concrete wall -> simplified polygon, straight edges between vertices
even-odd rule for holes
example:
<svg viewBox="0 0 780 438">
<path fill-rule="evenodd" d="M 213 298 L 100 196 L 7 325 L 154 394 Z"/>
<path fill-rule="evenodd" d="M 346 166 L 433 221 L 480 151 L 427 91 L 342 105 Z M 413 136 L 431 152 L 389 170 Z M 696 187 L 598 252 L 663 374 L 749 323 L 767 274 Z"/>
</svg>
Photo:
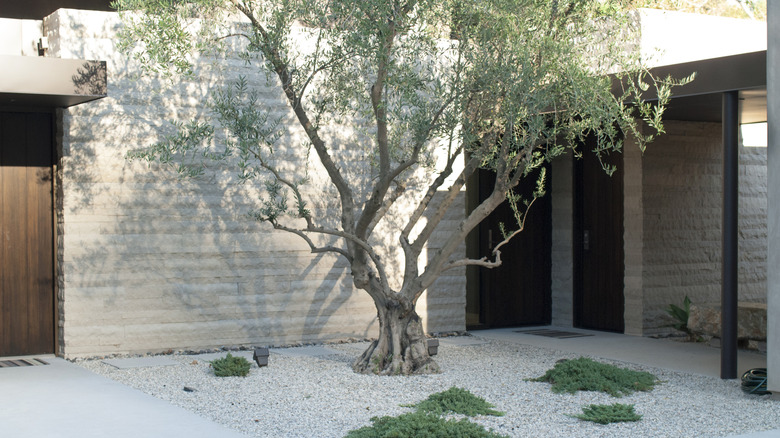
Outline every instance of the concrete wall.
<svg viewBox="0 0 780 438">
<path fill-rule="evenodd" d="M 642 169 L 644 219 L 642 224 L 643 242 L 642 303 L 644 319 L 641 333 L 646 335 L 666 331 L 665 325 L 671 322 L 663 310 L 671 303 L 680 304 L 687 294 L 694 303 L 717 303 L 720 299 L 720 289 L 722 190 L 722 153 L 720 124 L 668 121 L 666 125 L 667 133 L 650 145 L 644 155 Z M 739 301 L 765 302 L 766 266 L 766 148 L 747 148 L 740 146 L 739 255 Z"/>
<path fill-rule="evenodd" d="M 39 40 L 43 35 L 42 28 L 43 24 L 41 20 L 22 20 L 16 19 L 0 18 L 0 55 L 27 56 L 38 56 L 37 44 Z"/>
<path fill-rule="evenodd" d="M 643 163 L 643 154 L 632 138 L 628 138 L 625 142 L 623 151 L 624 179 L 623 183 L 624 201 L 624 237 L 624 333 L 641 336 L 644 332 L 644 252 L 645 234 L 644 230 Z"/>
<path fill-rule="evenodd" d="M 333 255 L 312 255 L 301 239 L 252 221 L 245 215 L 257 206 L 258 192 L 252 185 L 240 185 L 228 168 L 211 166 L 202 178 L 181 182 L 171 170 L 124 159 L 127 151 L 155 143 L 170 129 L 168 121 L 185 121 L 209 113 L 204 103 L 215 88 L 223 85 L 220 68 L 225 67 L 231 78 L 244 74 L 259 92 L 261 104 L 283 119 L 285 132 L 277 154 L 288 161 L 287 169 L 301 174 L 306 169 L 293 163 L 307 160 L 304 140 L 279 89 L 237 58 L 217 66 L 199 65 L 197 79 L 173 82 L 140 77 L 136 65 L 115 50 L 115 36 L 120 24 L 115 13 L 61 10 L 44 20 L 52 57 L 107 60 L 109 98 L 60 111 L 58 143 L 61 155 L 57 177 L 57 201 L 58 291 L 60 323 L 59 350 L 67 356 L 203 348 L 230 345 L 273 345 L 376 336 L 376 312 L 368 295 L 354 289 L 346 262 Z M 452 270 L 431 287 L 417 308 L 431 332 L 465 329 L 465 276 L 462 270 Z M 312 153 L 308 161 L 313 183 L 306 193 L 325 219 L 334 216 L 333 192 Z M 329 133 L 337 159 L 349 161 L 359 152 L 345 146 L 346 127 L 333 126 Z M 462 204 L 454 206 L 428 249 L 431 253 L 465 212 Z M 371 170 L 356 168 L 353 176 L 365 178 Z M 393 229 L 392 216 L 383 229 Z"/>
<path fill-rule="evenodd" d="M 767 28 L 763 22 L 751 20 L 653 9 L 639 9 L 639 23 L 641 27 L 641 37 L 640 48 L 642 59 L 651 66 L 669 65 L 674 64 L 764 50 L 766 50 Z"/>
</svg>

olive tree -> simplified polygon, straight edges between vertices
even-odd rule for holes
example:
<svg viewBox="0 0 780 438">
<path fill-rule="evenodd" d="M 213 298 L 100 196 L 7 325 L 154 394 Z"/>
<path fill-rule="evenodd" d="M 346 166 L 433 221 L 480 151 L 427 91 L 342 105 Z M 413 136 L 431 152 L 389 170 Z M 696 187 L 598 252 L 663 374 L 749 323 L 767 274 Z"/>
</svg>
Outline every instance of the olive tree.
<svg viewBox="0 0 780 438">
<path fill-rule="evenodd" d="M 352 366 L 360 373 L 401 374 L 438 372 L 438 367 L 427 352 L 422 323 L 415 307 L 421 296 L 444 271 L 471 265 L 489 268 L 501 265 L 501 248 L 522 229 L 526 212 L 545 189 L 544 163 L 568 151 L 604 156 L 620 152 L 624 135 L 632 135 L 642 149 L 661 129 L 661 112 L 672 81 L 653 78 L 641 66 L 633 49 L 634 27 L 627 6 L 618 0 L 117 0 L 114 5 L 123 14 L 123 46 L 154 74 L 194 75 L 193 62 L 240 58 L 269 77 L 284 95 L 291 118 L 306 135 L 302 144 L 284 145 L 283 123 L 260 104 L 251 84 L 242 76 L 210 94 L 210 117 L 178 125 L 178 133 L 131 156 L 173 165 L 185 176 L 197 176 L 204 168 L 186 157 L 229 162 L 241 180 L 264 191 L 253 217 L 304 240 L 314 253 L 334 252 L 348 261 L 354 287 L 374 299 L 380 334 Z M 489 169 L 497 175 L 490 195 L 463 218 L 434 252 L 424 251 L 448 210 L 459 204 L 468 177 L 479 169 Z M 471 260 L 457 251 L 471 231 L 504 201 L 515 211 L 516 223 L 504 225 L 503 241 L 484 257 Z M 338 215 L 317 211 L 323 204 L 312 201 L 309 177 L 276 155 L 281 145 L 311 152 L 325 171 Z M 538 178 L 534 195 L 522 197 L 513 189 L 526 177 Z M 662 105 L 641 104 L 640 95 L 650 87 L 655 87 Z M 383 229 L 383 240 L 371 235 L 392 214 L 394 226 Z M 581 151 L 584 138 L 595 138 L 593 151 Z M 333 125 L 352 127 L 334 137 Z M 353 169 L 370 169 L 369 177 L 356 175 Z M 398 208 L 399 199 L 405 199 L 408 207 Z"/>
</svg>

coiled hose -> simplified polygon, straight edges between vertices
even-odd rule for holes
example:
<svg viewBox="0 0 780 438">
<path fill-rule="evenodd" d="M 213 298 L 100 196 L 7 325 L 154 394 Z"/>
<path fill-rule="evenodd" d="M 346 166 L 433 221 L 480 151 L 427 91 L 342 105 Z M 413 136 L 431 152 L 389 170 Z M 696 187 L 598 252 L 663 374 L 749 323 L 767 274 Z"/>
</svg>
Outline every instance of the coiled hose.
<svg viewBox="0 0 780 438">
<path fill-rule="evenodd" d="M 758 395 L 771 394 L 771 392 L 767 390 L 767 368 L 754 368 L 744 372 L 741 378 L 742 384 L 741 383 L 742 390 L 749 394 L 754 394 Z"/>
</svg>

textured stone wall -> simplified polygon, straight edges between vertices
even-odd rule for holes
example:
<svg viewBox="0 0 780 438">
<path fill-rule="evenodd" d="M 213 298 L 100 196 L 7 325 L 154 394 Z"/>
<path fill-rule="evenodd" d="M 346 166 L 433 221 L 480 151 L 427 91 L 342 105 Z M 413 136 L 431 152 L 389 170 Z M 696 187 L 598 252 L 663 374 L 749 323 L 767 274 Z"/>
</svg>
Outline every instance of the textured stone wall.
<svg viewBox="0 0 780 438">
<path fill-rule="evenodd" d="M 671 303 L 680 304 L 686 294 L 695 303 L 707 303 L 720 301 L 722 186 L 722 152 L 720 123 L 666 122 L 668 132 L 650 146 L 644 156 L 642 172 L 644 221 L 642 225 L 644 237 L 642 282 L 644 315 L 644 335 L 669 330 L 663 327 L 671 322 L 663 310 Z M 766 149 L 740 147 L 739 254 L 739 301 L 766 302 Z"/>
<path fill-rule="evenodd" d="M 552 204 L 552 257 L 551 276 L 552 326 L 571 327 L 573 323 L 573 242 L 573 173 L 574 157 L 570 152 L 555 159 L 552 164 L 551 200 Z"/>
<path fill-rule="evenodd" d="M 303 133 L 299 130 L 279 89 L 237 58 L 216 66 L 200 65 L 197 79 L 172 82 L 140 77 L 136 66 L 115 50 L 115 36 L 120 24 L 115 13 L 61 10 L 44 20 L 51 47 L 49 56 L 108 61 L 108 98 L 60 111 L 58 185 L 58 297 L 60 308 L 60 352 L 70 357 L 100 354 L 241 345 L 274 345 L 375 336 L 377 328 L 375 307 L 367 295 L 354 289 L 346 261 L 332 255 L 312 255 L 303 240 L 248 219 L 247 213 L 257 207 L 258 191 L 251 185 L 241 185 L 227 168 L 209 167 L 203 177 L 181 182 L 171 170 L 124 159 L 127 152 L 159 141 L 173 120 L 186 121 L 209 112 L 203 102 L 221 83 L 217 68 L 225 68 L 231 78 L 246 75 L 251 86 L 258 90 L 261 104 L 282 119 L 285 130 L 278 154 L 288 161 L 281 166 L 300 173 L 293 163 L 306 161 Z M 452 269 L 444 274 L 421 299 L 418 308 L 429 332 L 465 329 L 465 271 Z M 311 153 L 308 169 L 313 182 L 306 194 L 325 218 L 336 217 L 333 192 Z M 431 255 L 465 213 L 462 201 L 450 210 L 427 250 Z M 343 147 L 344 127 L 334 126 L 328 131 L 337 159 L 348 162 L 361 152 Z M 351 169 L 354 177 L 367 179 L 368 169 Z M 383 229 L 395 227 L 390 219 Z M 400 270 L 392 271 L 397 282 Z"/>
<path fill-rule="evenodd" d="M 643 295 L 643 283 L 644 261 L 643 252 L 644 242 L 643 164 L 643 154 L 633 139 L 629 137 L 625 141 L 623 153 L 624 176 L 623 187 L 624 196 L 623 213 L 624 233 L 623 237 L 624 247 L 624 333 L 641 336 L 644 330 L 643 323 L 644 304 Z"/>
</svg>

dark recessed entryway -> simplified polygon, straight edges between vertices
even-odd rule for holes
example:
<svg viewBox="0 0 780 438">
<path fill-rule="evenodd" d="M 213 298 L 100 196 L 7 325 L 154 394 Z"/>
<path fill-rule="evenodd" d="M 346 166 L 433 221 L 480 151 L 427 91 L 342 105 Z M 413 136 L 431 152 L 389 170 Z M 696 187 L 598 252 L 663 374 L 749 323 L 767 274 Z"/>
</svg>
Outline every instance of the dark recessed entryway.
<svg viewBox="0 0 780 438">
<path fill-rule="evenodd" d="M 551 280 L 552 214 L 549 182 L 551 178 L 549 165 L 547 171 L 547 195 L 536 200 L 527 217 L 524 230 L 501 249 L 503 265 L 496 268 L 469 267 L 468 273 L 467 312 L 467 325 L 469 329 L 547 324 L 551 323 Z M 483 221 L 468 240 L 467 251 L 470 258 L 490 257 L 493 247 L 502 240 L 501 222 L 509 229 L 517 229 L 517 224 L 509 204 L 505 202 Z M 469 191 L 470 203 L 486 199 L 492 191 L 495 177 L 491 171 L 481 170 L 470 180 Z M 515 190 L 529 200 L 536 183 L 536 175 L 529 175 Z"/>
<path fill-rule="evenodd" d="M 574 167 L 574 264 L 573 268 L 574 284 L 574 327 L 619 332 L 624 332 L 624 305 L 623 186 L 623 155 L 617 152 L 603 159 L 617 168 L 611 177 L 606 174 L 597 156 L 591 152 L 595 146 L 590 142 L 584 146 L 582 159 L 576 161 Z"/>
</svg>

